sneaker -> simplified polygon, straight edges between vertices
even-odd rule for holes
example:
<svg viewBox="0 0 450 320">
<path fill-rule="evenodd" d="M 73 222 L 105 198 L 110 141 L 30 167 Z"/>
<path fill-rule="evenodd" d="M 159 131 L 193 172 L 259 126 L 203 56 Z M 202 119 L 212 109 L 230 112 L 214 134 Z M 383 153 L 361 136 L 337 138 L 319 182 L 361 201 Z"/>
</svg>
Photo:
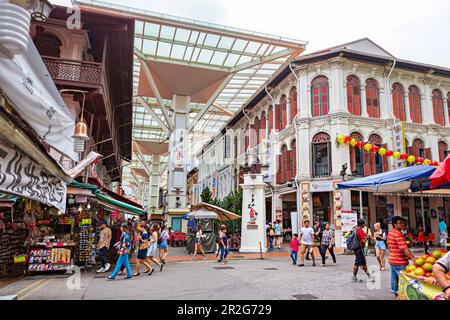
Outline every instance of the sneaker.
<svg viewBox="0 0 450 320">
<path fill-rule="evenodd" d="M 311 265 L 314 267 L 317 265 L 314 263 Z"/>
<path fill-rule="evenodd" d="M 106 272 L 110 269 L 111 265 L 108 263 L 106 263 L 104 270 L 104 272 Z"/>
<path fill-rule="evenodd" d="M 325 264 L 320 264 L 320 267 L 325 267 Z"/>
<path fill-rule="evenodd" d="M 338 264 L 334 263 L 331 265 L 335 266 Z"/>
<path fill-rule="evenodd" d="M 96 271 L 98 273 L 102 273 L 106 272 L 105 268 L 101 267 L 103 268 L 101 268 Z"/>
<path fill-rule="evenodd" d="M 357 282 L 358 280 L 356 276 L 353 276 L 352 279 L 353 282 Z"/>
<path fill-rule="evenodd" d="M 368 279 L 369 282 L 375 282 L 375 277 L 373 276 L 369 276 Z"/>
</svg>

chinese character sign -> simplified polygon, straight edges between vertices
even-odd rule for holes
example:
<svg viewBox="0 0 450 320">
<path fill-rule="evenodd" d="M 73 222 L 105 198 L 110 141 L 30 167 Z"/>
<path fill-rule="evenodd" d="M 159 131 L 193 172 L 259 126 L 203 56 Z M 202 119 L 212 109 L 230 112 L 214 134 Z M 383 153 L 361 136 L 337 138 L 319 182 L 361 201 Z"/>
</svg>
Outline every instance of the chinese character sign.
<svg viewBox="0 0 450 320">
<path fill-rule="evenodd" d="M 249 210 L 249 217 L 248 224 L 251 225 L 255 225 L 258 216 L 258 212 L 255 209 L 255 203 L 254 196 L 255 198 L 254 192 L 252 195 L 250 204 L 249 204 L 247 209 Z"/>
<path fill-rule="evenodd" d="M 400 121 L 395 120 L 394 127 L 393 129 L 394 133 L 394 151 L 402 153 L 404 153 L 404 144 L 403 123 Z M 396 168 L 400 168 L 404 167 L 404 161 L 399 159 L 396 162 Z"/>
</svg>

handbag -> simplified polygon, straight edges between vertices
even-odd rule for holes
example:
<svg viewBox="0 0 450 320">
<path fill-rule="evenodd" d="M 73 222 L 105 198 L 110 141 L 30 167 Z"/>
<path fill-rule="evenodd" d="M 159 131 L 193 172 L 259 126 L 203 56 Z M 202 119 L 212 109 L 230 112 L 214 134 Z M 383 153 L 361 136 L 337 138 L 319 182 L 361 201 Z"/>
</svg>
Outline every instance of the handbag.
<svg viewBox="0 0 450 320">
<path fill-rule="evenodd" d="M 142 241 L 142 242 L 139 247 L 139 250 L 145 250 L 149 248 L 150 244 L 148 241 Z"/>
</svg>

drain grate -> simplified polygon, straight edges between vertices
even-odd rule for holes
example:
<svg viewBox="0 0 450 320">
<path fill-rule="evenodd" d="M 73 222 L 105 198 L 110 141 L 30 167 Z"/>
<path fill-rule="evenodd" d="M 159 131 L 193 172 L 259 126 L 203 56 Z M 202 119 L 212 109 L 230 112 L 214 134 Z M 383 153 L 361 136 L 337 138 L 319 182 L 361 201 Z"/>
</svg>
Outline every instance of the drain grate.
<svg viewBox="0 0 450 320">
<path fill-rule="evenodd" d="M 277 268 L 269 267 L 271 268 L 262 268 L 265 270 L 280 270 Z"/>
<path fill-rule="evenodd" d="M 213 267 L 214 269 L 219 270 L 224 270 L 235 269 L 235 268 L 227 266 L 223 266 L 225 267 Z"/>
<path fill-rule="evenodd" d="M 319 299 L 318 297 L 310 294 L 296 294 L 298 295 L 293 295 L 291 296 L 297 300 L 314 300 Z"/>
</svg>

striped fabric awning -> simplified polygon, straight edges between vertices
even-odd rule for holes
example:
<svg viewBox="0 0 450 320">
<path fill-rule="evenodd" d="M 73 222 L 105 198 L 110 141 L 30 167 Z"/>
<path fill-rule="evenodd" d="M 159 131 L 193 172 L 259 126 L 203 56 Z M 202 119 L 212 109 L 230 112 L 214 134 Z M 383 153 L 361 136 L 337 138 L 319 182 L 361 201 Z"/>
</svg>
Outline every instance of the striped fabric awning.
<svg viewBox="0 0 450 320">
<path fill-rule="evenodd" d="M 6 207 L 10 208 L 14 206 L 13 205 L 15 204 L 15 202 L 7 201 L 0 201 L 0 208 L 4 208 Z"/>
<path fill-rule="evenodd" d="M 18 199 L 18 197 L 16 196 L 14 196 L 6 194 L 0 193 L 0 202 L 11 202 L 15 203 Z"/>
</svg>

